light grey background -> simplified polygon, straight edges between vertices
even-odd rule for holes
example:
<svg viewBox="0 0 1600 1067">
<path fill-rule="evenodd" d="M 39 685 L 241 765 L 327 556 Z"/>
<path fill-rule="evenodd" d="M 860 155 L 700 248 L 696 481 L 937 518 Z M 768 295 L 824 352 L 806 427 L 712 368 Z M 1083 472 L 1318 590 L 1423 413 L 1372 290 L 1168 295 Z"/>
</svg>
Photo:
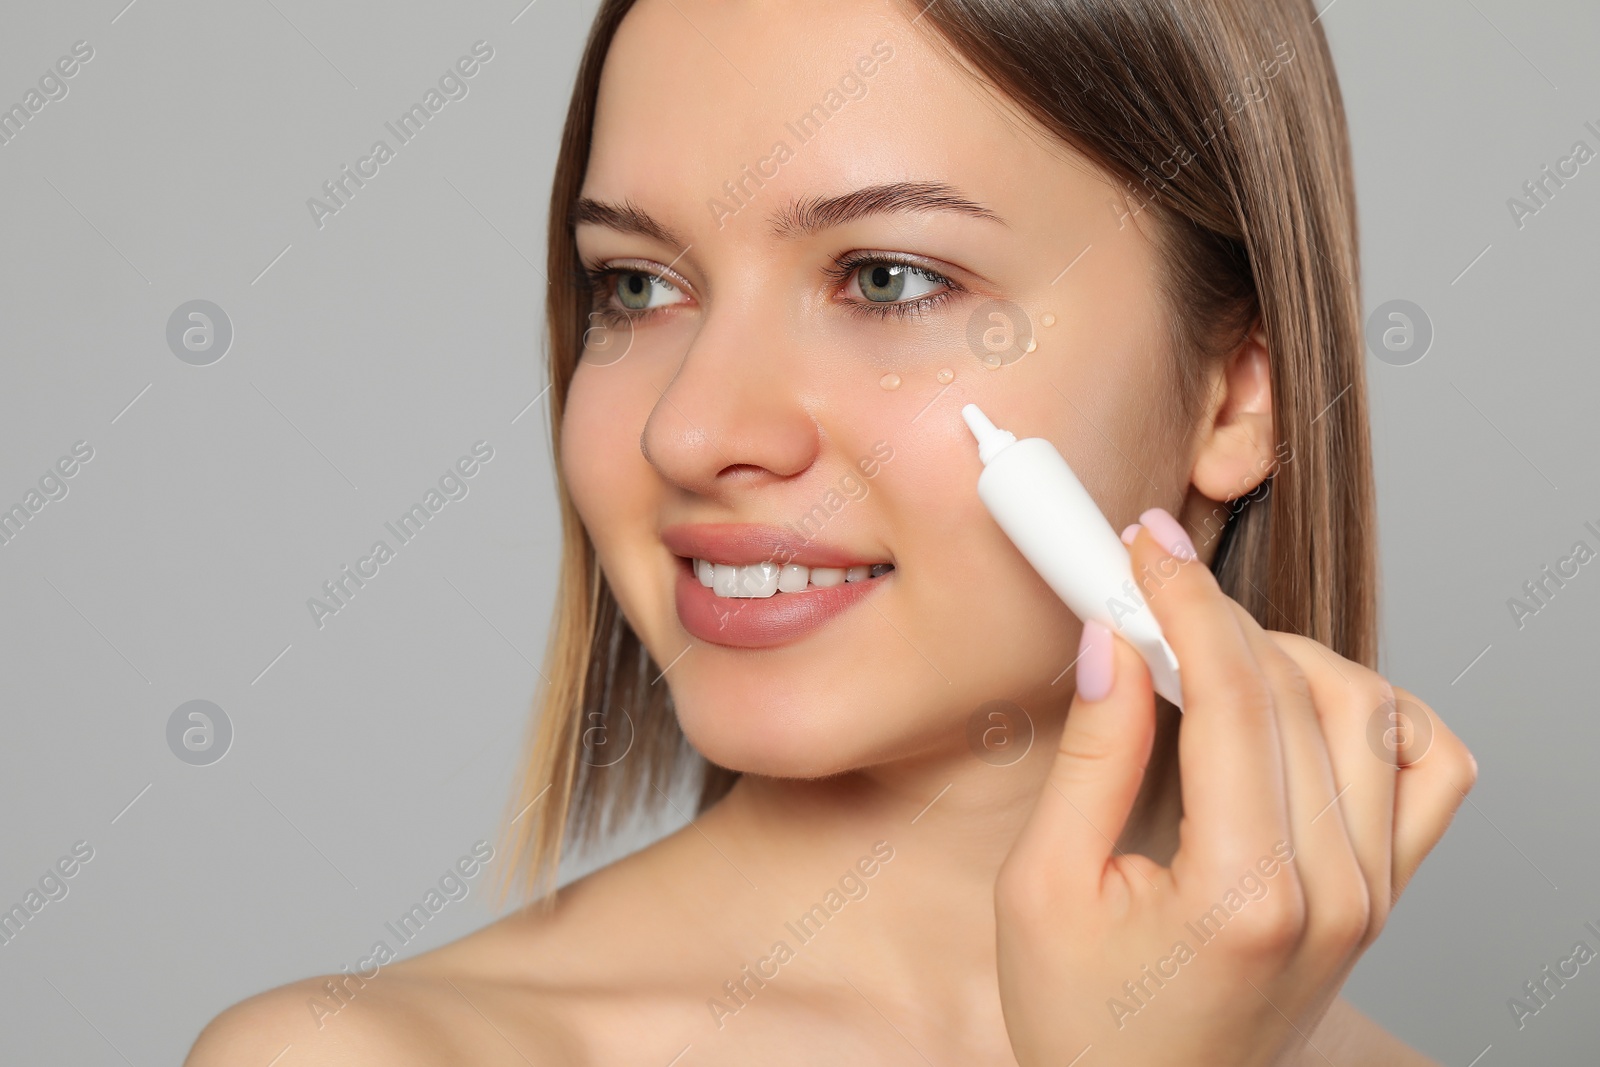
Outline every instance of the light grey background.
<svg viewBox="0 0 1600 1067">
<path fill-rule="evenodd" d="M 9 4 L 0 13 L 0 106 L 11 106 L 80 39 L 95 55 L 0 154 L 1 507 L 11 507 L 80 439 L 95 455 L 0 554 L 1 907 L 16 903 L 80 839 L 95 855 L 0 957 L 0 1031 L 6 1063 L 175 1064 L 206 1020 L 232 1002 L 287 980 L 350 966 L 480 838 L 492 840 L 538 680 L 558 550 L 540 336 L 544 221 L 558 133 L 593 3 L 558 0 L 453 3 L 149 0 Z M 1506 201 L 1581 139 L 1599 147 L 1600 9 L 1583 0 L 1336 0 L 1323 11 L 1350 111 L 1363 226 L 1365 308 L 1404 298 L 1423 308 L 1436 333 L 1426 358 L 1404 367 L 1369 359 L 1379 480 L 1386 674 L 1433 704 L 1479 756 L 1482 780 L 1345 991 L 1377 1020 L 1449 1065 L 1594 1064 L 1600 1032 L 1600 962 L 1587 967 L 1519 1033 L 1505 1002 L 1600 923 L 1595 652 L 1600 563 L 1590 564 L 1519 630 L 1506 602 L 1600 525 L 1595 406 L 1600 160 L 1590 164 L 1519 230 Z M 480 439 L 495 450 L 469 487 L 319 630 L 304 605 Z M 480 38 L 494 59 L 321 230 L 305 205 Z M 226 758 L 202 768 L 180 762 L 165 739 L 173 709 L 195 698 L 216 702 L 236 731 Z M 219 304 L 236 333 L 221 361 L 195 368 L 168 349 L 167 318 L 194 298 Z M 484 874 L 406 952 L 442 944 L 491 919 Z M 631 851 L 667 821 L 608 851 Z"/>
</svg>

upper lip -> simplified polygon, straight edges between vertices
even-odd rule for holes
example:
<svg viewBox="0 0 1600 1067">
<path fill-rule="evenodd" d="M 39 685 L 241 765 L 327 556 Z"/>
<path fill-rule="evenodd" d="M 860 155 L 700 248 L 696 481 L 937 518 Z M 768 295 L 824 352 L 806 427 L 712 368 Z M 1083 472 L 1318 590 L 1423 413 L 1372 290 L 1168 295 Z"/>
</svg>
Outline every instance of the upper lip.
<svg viewBox="0 0 1600 1067">
<path fill-rule="evenodd" d="M 795 564 L 804 566 L 845 568 L 891 561 L 879 556 L 871 556 L 845 546 L 803 537 L 791 528 L 764 524 L 709 523 L 705 524 L 681 524 L 665 527 L 660 534 L 663 543 L 678 556 L 694 559 L 704 559 L 714 563 L 745 564 L 768 561 L 780 564 Z"/>
</svg>

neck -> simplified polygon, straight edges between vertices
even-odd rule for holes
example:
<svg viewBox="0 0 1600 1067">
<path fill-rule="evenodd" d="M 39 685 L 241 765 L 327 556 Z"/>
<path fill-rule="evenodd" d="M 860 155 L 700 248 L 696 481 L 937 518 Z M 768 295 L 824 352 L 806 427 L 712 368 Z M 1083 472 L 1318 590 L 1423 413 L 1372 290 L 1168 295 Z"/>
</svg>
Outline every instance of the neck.
<svg viewBox="0 0 1600 1067">
<path fill-rule="evenodd" d="M 981 759 L 959 738 L 951 748 L 821 779 L 778 779 L 746 774 L 697 824 L 756 889 L 751 917 L 804 953 L 814 940 L 817 954 L 854 980 L 876 982 L 884 994 L 929 997 L 928 1003 L 960 1002 L 995 976 L 994 879 L 1047 781 L 1064 721 L 1041 723 L 1026 754 L 1014 761 Z M 1176 846 L 1179 811 L 1175 777 L 1158 754 L 1175 750 L 1176 710 L 1162 704 L 1169 722 L 1157 722 L 1156 759 L 1117 848 L 1167 862 Z M 818 917 L 813 925 L 793 922 L 808 913 Z"/>
</svg>

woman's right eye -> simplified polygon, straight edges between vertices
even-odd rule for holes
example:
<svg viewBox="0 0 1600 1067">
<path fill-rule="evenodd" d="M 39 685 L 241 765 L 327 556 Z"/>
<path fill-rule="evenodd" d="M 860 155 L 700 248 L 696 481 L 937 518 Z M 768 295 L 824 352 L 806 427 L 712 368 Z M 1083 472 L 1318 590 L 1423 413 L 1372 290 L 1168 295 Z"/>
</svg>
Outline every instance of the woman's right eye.
<svg viewBox="0 0 1600 1067">
<path fill-rule="evenodd" d="M 679 292 L 675 286 L 656 275 L 647 272 L 630 270 L 616 272 L 614 293 L 623 307 L 631 311 L 643 311 L 663 304 L 654 299 L 659 294 L 670 296 Z"/>
<path fill-rule="evenodd" d="M 624 319 L 638 320 L 659 309 L 683 302 L 683 291 L 657 271 L 625 267 L 587 267 L 586 271 L 591 289 L 595 296 L 594 312 Z"/>
</svg>

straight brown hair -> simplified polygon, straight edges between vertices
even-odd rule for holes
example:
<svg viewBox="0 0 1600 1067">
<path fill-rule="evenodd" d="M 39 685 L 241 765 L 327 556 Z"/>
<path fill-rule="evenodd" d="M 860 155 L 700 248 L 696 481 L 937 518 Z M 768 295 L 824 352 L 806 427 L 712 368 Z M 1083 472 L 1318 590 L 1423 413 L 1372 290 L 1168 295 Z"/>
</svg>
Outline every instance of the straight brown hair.
<svg viewBox="0 0 1600 1067">
<path fill-rule="evenodd" d="M 1302 634 L 1369 668 L 1377 657 L 1375 516 L 1360 317 L 1356 208 L 1345 112 L 1328 47 L 1310 0 L 935 0 L 905 0 L 905 8 L 934 40 L 1050 133 L 1097 164 L 1127 191 L 1128 218 L 1148 215 L 1163 261 L 1162 296 L 1170 313 L 1175 411 L 1188 420 L 1199 414 L 1203 376 L 1259 323 L 1270 351 L 1277 460 L 1263 482 L 1219 506 L 1195 541 L 1220 540 L 1212 566 L 1222 587 L 1266 628 Z M 507 807 L 499 896 L 521 885 L 536 906 L 551 907 L 564 848 L 591 846 L 641 809 L 658 810 L 684 774 L 699 774 L 697 815 L 727 793 L 739 774 L 699 758 L 682 735 L 662 674 L 622 615 L 560 475 L 560 427 L 568 387 L 580 356 L 591 297 L 578 264 L 571 213 L 585 175 L 602 65 L 618 27 L 636 0 L 602 0 L 582 57 L 562 137 L 550 204 L 547 306 L 552 445 L 562 519 L 563 549 L 542 694 L 528 732 L 523 780 Z M 1176 783 L 1176 709 L 1161 701 L 1155 750 L 1131 825 Z"/>
</svg>

